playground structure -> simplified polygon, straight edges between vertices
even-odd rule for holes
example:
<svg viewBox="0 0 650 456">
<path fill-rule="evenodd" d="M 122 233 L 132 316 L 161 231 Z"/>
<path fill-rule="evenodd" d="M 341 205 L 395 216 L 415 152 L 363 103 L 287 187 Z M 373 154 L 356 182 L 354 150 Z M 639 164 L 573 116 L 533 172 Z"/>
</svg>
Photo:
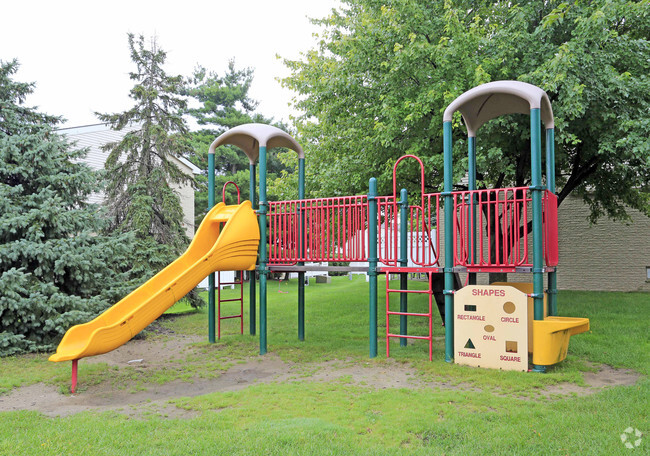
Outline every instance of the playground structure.
<svg viewBox="0 0 650 456">
<path fill-rule="evenodd" d="M 428 340 L 430 360 L 432 356 L 433 298 L 437 298 L 445 328 L 445 358 L 447 362 L 495 358 L 498 362 L 468 364 L 511 369 L 527 370 L 528 352 L 532 353 L 533 370 L 539 372 L 565 358 L 570 336 L 589 330 L 589 319 L 557 316 L 556 270 L 558 262 L 557 200 L 555 190 L 553 113 L 547 94 L 538 87 L 518 81 L 498 81 L 476 87 L 458 97 L 443 113 L 444 153 L 444 189 L 442 193 L 425 193 L 425 170 L 419 158 L 409 155 L 399 158 L 393 168 L 393 195 L 378 196 L 376 178 L 370 178 L 368 195 L 305 199 L 305 159 L 303 150 L 293 138 L 278 128 L 260 124 L 241 125 L 224 133 L 210 145 L 208 159 L 209 211 L 191 244 L 201 241 L 203 256 L 191 257 L 206 266 L 197 270 L 189 260 L 173 268 L 187 253 L 136 291 L 132 306 L 123 305 L 130 295 L 90 323 L 69 329 L 52 361 L 73 360 L 73 377 L 78 358 L 106 352 L 123 344 L 174 302 L 161 302 L 135 325 L 154 294 L 166 291 L 170 276 L 157 280 L 170 267 L 180 278 L 191 272 L 193 284 L 209 274 L 209 342 L 216 342 L 215 326 L 221 319 L 220 300 L 215 295 L 215 270 L 254 269 L 259 238 L 259 325 L 260 355 L 267 353 L 267 282 L 269 272 L 298 272 L 298 339 L 305 339 L 305 272 L 316 269 L 326 271 L 366 271 L 369 277 L 369 357 L 377 357 L 378 275 L 386 275 L 386 351 L 390 356 L 390 339 L 397 338 L 403 346 L 408 339 Z M 493 118 L 512 113 L 530 114 L 531 138 L 531 186 L 481 190 L 476 187 L 476 134 L 482 125 Z M 250 201 L 236 206 L 215 205 L 215 148 L 229 144 L 240 148 L 250 160 Z M 298 200 L 273 202 L 267 200 L 266 152 L 275 147 L 289 148 L 298 154 Z M 453 191 L 452 154 L 452 118 L 458 110 L 468 131 L 468 190 Z M 420 196 L 415 202 L 409 201 L 406 189 L 397 192 L 397 166 L 405 159 L 416 160 L 420 166 Z M 477 273 L 510 272 L 532 273 L 532 290 L 521 292 L 531 286 L 515 284 L 484 286 L 475 285 Z M 255 334 L 258 302 L 255 273 L 250 276 L 250 334 Z M 428 312 L 409 312 L 407 296 L 412 293 L 428 294 Z M 428 336 L 408 334 L 408 318 L 428 318 Z M 124 326 L 131 327 L 111 342 L 93 343 L 97 332 Z M 409 290 L 407 277 L 409 273 L 427 274 L 429 286 L 426 290 Z M 210 241 L 227 250 L 229 256 L 222 261 L 208 261 L 205 256 Z M 546 186 L 542 185 L 541 122 L 546 130 Z M 215 221 L 227 222 L 221 235 L 209 237 L 204 232 L 215 227 Z M 359 262 L 368 266 L 308 266 L 312 263 Z M 400 311 L 390 309 L 390 293 L 400 294 Z M 392 273 L 400 276 L 400 288 L 390 288 L 388 278 Z M 390 330 L 391 315 L 400 316 L 399 332 Z M 459 291 L 459 273 L 467 274 L 468 287 Z M 177 293 L 167 293 L 168 300 L 182 298 L 180 286 Z M 233 216 L 245 207 L 248 212 L 246 219 Z M 486 322 L 501 313 L 505 313 L 496 324 Z M 471 321 L 483 323 L 481 328 L 464 324 Z M 227 207 L 231 217 L 217 217 Z M 226 245 L 246 244 L 246 251 Z M 453 304 L 457 292 L 463 308 Z M 479 337 L 488 344 L 468 343 Z M 548 289 L 544 292 L 544 274 L 548 275 Z M 255 182 L 259 170 L 259 197 Z M 223 237 L 236 224 L 229 239 Z M 501 321 L 511 325 L 499 330 Z M 250 209 L 257 208 L 257 220 Z M 455 343 L 455 324 L 459 326 Z M 459 351 L 473 355 L 459 356 Z"/>
<path fill-rule="evenodd" d="M 532 289 L 526 293 L 526 304 L 519 321 L 527 343 L 519 344 L 518 353 L 533 353 L 533 370 L 539 371 L 564 359 L 570 336 L 588 330 L 589 319 L 557 316 L 556 270 L 558 262 L 557 200 L 555 193 L 554 128 L 553 114 L 547 94 L 536 86 L 518 81 L 497 81 L 474 88 L 463 94 L 448 106 L 443 116 L 444 154 L 444 192 L 424 193 L 425 170 L 418 157 L 407 155 L 396 161 L 393 172 L 393 195 L 378 196 L 375 178 L 370 179 L 368 195 L 305 199 L 304 153 L 298 144 L 283 132 L 268 126 L 252 124 L 236 127 L 217 138 L 209 148 L 210 157 L 220 145 L 232 144 L 242 149 L 250 160 L 251 201 L 258 206 L 261 238 L 259 264 L 260 354 L 267 352 L 266 302 L 268 272 L 299 272 L 298 305 L 298 338 L 304 341 L 304 272 L 309 269 L 306 262 L 367 262 L 368 267 L 320 267 L 324 270 L 366 270 L 369 276 L 369 350 L 371 358 L 377 355 L 377 275 L 386 274 L 386 348 L 390 355 L 390 338 L 399 338 L 403 346 L 408 338 L 428 340 L 430 359 L 432 355 L 433 296 L 444 294 L 445 357 L 448 362 L 454 361 L 454 295 L 458 286 L 457 273 L 467 273 L 469 285 L 476 286 L 476 273 L 503 272 L 532 273 Z M 476 186 L 476 135 L 482 125 L 493 118 L 512 113 L 530 114 L 531 132 L 531 185 L 526 187 L 479 190 Z M 281 144 L 299 154 L 299 199 L 291 201 L 266 201 L 266 152 Z M 452 117 L 457 110 L 461 113 L 468 133 L 468 191 L 453 191 L 452 171 Z M 406 158 L 417 160 L 420 165 L 421 188 L 419 202 L 409 203 L 406 190 L 397 191 L 397 166 Z M 409 313 L 407 297 L 410 292 L 428 294 L 429 310 L 425 313 Z M 408 335 L 407 317 L 428 318 L 429 336 Z M 408 290 L 407 279 L 409 273 L 428 274 L 428 290 Z M 256 284 L 250 280 L 250 332 L 255 335 Z M 546 186 L 542 185 L 541 122 L 546 130 Z M 400 293 L 400 311 L 390 310 L 390 293 Z M 391 274 L 400 274 L 400 288 L 391 289 L 387 277 Z M 390 315 L 400 316 L 400 331 L 391 332 Z M 434 277 L 444 273 L 444 285 L 441 291 L 433 286 Z M 254 187 L 257 160 L 259 164 L 259 204 Z M 501 353 L 512 353 L 513 346 L 499 340 Z M 487 291 L 471 298 L 480 303 L 490 292 L 490 286 L 483 286 Z M 548 290 L 544 293 L 544 274 L 548 274 Z M 213 174 L 213 162 L 208 174 Z M 441 230 L 445 238 L 441 245 Z"/>
</svg>

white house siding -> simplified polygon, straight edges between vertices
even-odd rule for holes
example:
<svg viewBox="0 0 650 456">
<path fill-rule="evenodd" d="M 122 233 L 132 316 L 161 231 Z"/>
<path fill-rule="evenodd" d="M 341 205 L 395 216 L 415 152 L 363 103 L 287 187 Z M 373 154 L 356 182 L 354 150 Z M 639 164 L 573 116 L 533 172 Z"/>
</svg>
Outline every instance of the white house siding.
<svg viewBox="0 0 650 456">
<path fill-rule="evenodd" d="M 181 207 L 183 211 L 183 225 L 189 238 L 192 239 L 195 231 L 194 220 L 194 190 L 192 186 L 187 184 L 172 184 L 171 187 L 179 195 Z M 185 170 L 187 167 L 177 163 L 181 169 Z"/>
<path fill-rule="evenodd" d="M 104 165 L 109 154 L 100 148 L 108 143 L 120 141 L 128 131 L 138 130 L 139 126 L 131 126 L 119 131 L 112 130 L 106 123 L 86 126 L 61 129 L 59 132 L 64 135 L 79 148 L 88 148 L 88 154 L 83 161 L 96 170 L 104 169 Z M 189 238 L 194 236 L 194 190 L 191 184 L 173 185 L 172 188 L 179 194 L 181 206 L 183 210 L 183 225 Z M 172 161 L 186 174 L 190 176 L 200 173 L 200 170 L 187 160 L 172 157 Z M 101 192 L 92 194 L 89 198 L 89 202 L 99 204 L 103 203 L 105 195 Z"/>
</svg>

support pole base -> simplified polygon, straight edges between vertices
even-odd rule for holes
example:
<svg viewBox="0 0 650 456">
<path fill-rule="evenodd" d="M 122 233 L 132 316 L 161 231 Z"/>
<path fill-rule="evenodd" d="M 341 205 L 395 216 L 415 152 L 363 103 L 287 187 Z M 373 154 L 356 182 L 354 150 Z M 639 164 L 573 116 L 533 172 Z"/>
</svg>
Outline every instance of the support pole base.
<svg viewBox="0 0 650 456">
<path fill-rule="evenodd" d="M 78 377 L 78 359 L 74 359 L 76 360 L 72 360 L 72 364 L 71 385 L 71 389 L 70 387 L 71 394 L 75 394 L 77 385 Z"/>
</svg>

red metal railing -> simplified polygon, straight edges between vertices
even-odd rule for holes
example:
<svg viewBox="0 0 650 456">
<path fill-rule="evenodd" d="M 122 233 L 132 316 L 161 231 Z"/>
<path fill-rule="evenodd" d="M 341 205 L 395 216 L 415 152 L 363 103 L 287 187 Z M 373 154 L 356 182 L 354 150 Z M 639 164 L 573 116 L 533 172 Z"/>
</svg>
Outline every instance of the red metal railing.
<svg viewBox="0 0 650 456">
<path fill-rule="evenodd" d="M 338 261 L 367 261 L 367 196 L 362 195 L 329 198 L 273 202 L 269 202 L 269 238 L 270 242 L 269 257 L 271 264 L 290 264 L 300 261 L 323 261 L 327 262 Z"/>
<path fill-rule="evenodd" d="M 398 266 L 399 252 L 399 228 L 398 224 L 399 218 L 399 207 L 396 199 L 392 196 L 377 197 L 378 207 L 378 252 L 379 261 L 385 265 L 390 266 Z"/>
<path fill-rule="evenodd" d="M 269 227 L 269 260 L 271 265 L 287 265 L 299 262 L 364 262 L 368 260 L 368 238 L 367 225 L 368 213 L 367 196 L 358 196 L 274 202 L 269 203 L 268 219 Z M 425 208 L 418 206 L 410 206 L 409 231 L 409 257 L 415 265 L 424 267 L 437 265 L 439 236 L 438 231 L 433 236 L 431 227 L 437 218 L 440 207 L 439 194 L 424 196 Z M 399 206 L 392 196 L 377 197 L 379 214 L 378 229 L 379 240 L 378 255 L 381 263 L 390 266 L 398 266 L 399 254 Z"/>
<path fill-rule="evenodd" d="M 409 206 L 408 227 L 408 252 L 410 263 L 423 267 L 429 267 L 438 266 L 439 254 L 439 244 L 440 236 L 436 226 L 440 210 L 440 194 L 427 194 L 422 198 L 423 206 Z M 385 197 L 378 197 L 379 229 L 379 259 L 382 264 L 395 267 L 399 266 L 400 253 L 399 216 L 400 207 L 396 199 L 390 196 Z"/>
<path fill-rule="evenodd" d="M 409 257 L 413 263 L 419 266 L 428 267 L 439 266 L 439 253 L 440 231 L 437 227 L 438 220 L 440 220 L 440 194 L 425 194 L 423 200 L 423 207 L 411 207 L 410 216 L 410 244 Z"/>
<path fill-rule="evenodd" d="M 532 221 L 532 198 L 528 187 L 453 192 L 454 210 L 454 266 L 464 266 L 470 268 L 513 270 L 518 267 L 533 267 L 528 254 L 532 248 L 532 236 L 529 225 Z M 555 196 L 547 191 L 543 199 L 544 257 L 547 266 L 557 266 L 557 201 Z"/>
<path fill-rule="evenodd" d="M 547 266 L 557 266 L 559 259 L 558 207 L 557 196 L 548 190 L 545 194 L 543 201 L 544 207 L 543 217 L 544 235 L 544 248 L 545 262 Z"/>
<path fill-rule="evenodd" d="M 269 262 L 273 264 L 293 264 L 300 260 L 300 250 L 302 230 L 300 207 L 300 201 L 282 201 L 278 202 L 269 202 L 268 218 L 269 238 Z"/>
<path fill-rule="evenodd" d="M 269 202 L 269 260 L 272 265 L 293 264 L 297 262 L 364 262 L 368 260 L 368 204 L 366 195 L 317 199 Z M 532 267 L 530 256 L 532 237 L 528 226 L 532 219 L 532 202 L 529 187 L 454 192 L 454 265 L 474 269 L 499 269 L 507 272 L 519 267 Z M 439 267 L 441 205 L 440 194 L 424 194 L 420 205 L 410 206 L 408 224 L 409 262 L 419 267 Z M 398 267 L 400 258 L 399 231 L 399 204 L 394 196 L 378 196 L 378 260 L 386 266 Z M 546 191 L 543 200 L 544 257 L 546 266 L 556 266 L 558 257 L 557 238 L 557 198 L 551 193 Z"/>
<path fill-rule="evenodd" d="M 346 262 L 364 262 L 368 260 L 368 242 L 367 223 L 368 213 L 367 196 L 356 196 L 273 202 L 269 202 L 268 220 L 269 226 L 269 260 L 271 265 L 287 265 L 302 261 L 329 262 L 337 261 Z M 410 206 L 409 219 L 409 257 L 416 266 L 429 267 L 438 265 L 439 253 L 439 230 L 434 229 L 440 210 L 440 199 L 438 194 L 429 194 L 424 196 L 424 208 L 420 206 Z M 388 266 L 398 266 L 399 254 L 399 207 L 396 200 L 391 196 L 377 197 L 379 214 L 378 229 L 379 240 L 378 253 L 380 262 Z"/>
<path fill-rule="evenodd" d="M 400 256 L 399 234 L 400 228 L 400 223 L 397 187 L 397 172 L 398 166 L 404 159 L 413 159 L 418 163 L 420 171 L 420 187 L 419 204 L 413 204 L 409 205 L 407 236 L 409 264 L 424 267 L 438 266 L 439 246 L 439 232 L 436 228 L 440 207 L 440 194 L 425 194 L 425 175 L 423 162 L 419 157 L 412 155 L 404 155 L 397 160 L 393 168 L 393 196 L 378 198 L 380 219 L 379 225 L 380 231 L 380 261 L 387 266 L 397 267 Z M 435 229 L 436 234 L 432 235 Z"/>
</svg>

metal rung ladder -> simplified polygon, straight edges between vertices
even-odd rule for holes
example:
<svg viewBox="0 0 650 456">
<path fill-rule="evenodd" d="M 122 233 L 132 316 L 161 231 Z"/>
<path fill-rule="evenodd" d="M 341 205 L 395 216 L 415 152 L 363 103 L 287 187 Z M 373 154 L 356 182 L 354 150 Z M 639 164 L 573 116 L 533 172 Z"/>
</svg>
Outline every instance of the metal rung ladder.
<svg viewBox="0 0 650 456">
<path fill-rule="evenodd" d="M 428 273 L 428 290 L 415 290 L 391 289 L 389 283 L 390 273 L 399 271 L 392 271 L 391 268 L 382 268 L 386 273 L 386 351 L 387 357 L 390 357 L 390 338 L 429 340 L 429 360 L 432 361 L 432 342 L 433 338 L 432 323 L 432 301 L 433 297 L 432 282 L 432 274 Z M 390 315 L 422 317 L 427 317 L 429 321 L 429 336 L 424 336 L 393 334 L 390 331 Z M 390 293 L 401 293 L 428 294 L 428 313 L 421 313 L 394 311 L 390 311 Z"/>
<path fill-rule="evenodd" d="M 221 282 L 221 273 L 217 271 L 217 279 L 218 301 L 217 311 L 218 319 L 217 317 L 218 325 L 218 339 L 220 339 L 221 331 L 221 320 L 240 318 L 240 334 L 243 334 L 243 271 L 239 271 L 239 280 L 235 280 L 234 282 Z M 225 299 L 221 298 L 221 285 L 240 285 L 240 294 L 239 298 Z M 240 301 L 240 313 L 235 315 L 221 316 L 221 303 L 226 302 L 236 302 Z"/>
</svg>

